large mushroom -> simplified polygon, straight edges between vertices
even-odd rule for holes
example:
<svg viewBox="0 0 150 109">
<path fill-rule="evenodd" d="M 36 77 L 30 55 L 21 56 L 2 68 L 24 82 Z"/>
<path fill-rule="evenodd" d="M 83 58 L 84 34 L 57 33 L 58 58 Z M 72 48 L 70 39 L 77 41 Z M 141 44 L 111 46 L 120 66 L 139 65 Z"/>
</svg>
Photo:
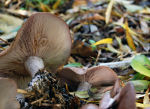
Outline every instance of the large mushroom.
<svg viewBox="0 0 150 109">
<path fill-rule="evenodd" d="M 23 24 L 21 28 L 18 32 L 14 42 L 11 45 L 8 49 L 0 53 L 0 71 L 5 71 L 5 73 L 0 73 L 0 76 L 7 77 L 14 79 L 17 83 L 20 89 L 26 86 L 27 85 L 23 83 L 26 83 L 30 81 L 31 77 L 33 77 L 37 71 L 44 68 L 45 67 L 50 69 L 53 71 L 58 67 L 63 64 L 64 64 L 68 57 L 69 57 L 71 48 L 71 38 L 70 33 L 68 27 L 64 21 L 57 17 L 49 13 L 43 13 L 37 13 L 28 18 L 28 20 Z"/>
</svg>

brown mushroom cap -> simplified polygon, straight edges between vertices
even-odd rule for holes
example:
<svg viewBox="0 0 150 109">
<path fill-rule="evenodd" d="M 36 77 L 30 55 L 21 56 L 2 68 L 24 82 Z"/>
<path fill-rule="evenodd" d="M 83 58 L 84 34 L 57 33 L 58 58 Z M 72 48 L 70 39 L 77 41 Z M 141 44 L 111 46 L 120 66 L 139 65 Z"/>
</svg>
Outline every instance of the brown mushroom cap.
<svg viewBox="0 0 150 109">
<path fill-rule="evenodd" d="M 16 85 L 14 81 L 7 78 L 0 78 L 0 109 L 19 109 L 19 107 L 20 107 L 18 102 L 16 100 L 16 89 L 17 89 Z"/>
<path fill-rule="evenodd" d="M 84 81 L 84 76 L 86 72 L 86 69 L 74 67 L 65 67 L 65 68 L 58 70 L 57 75 L 58 79 L 59 77 L 62 84 L 65 83 L 69 84 L 67 85 L 69 86 L 73 86 L 73 89 L 77 90 L 76 89 L 80 83 Z"/>
<path fill-rule="evenodd" d="M 86 69 L 75 67 L 66 67 L 64 68 L 60 70 L 59 70 L 57 74 L 58 74 L 58 78 L 59 76 L 62 80 L 64 77 L 64 80 L 66 80 L 74 82 L 79 82 L 79 83 L 83 81 L 84 81 L 84 76 L 86 72 Z"/>
<path fill-rule="evenodd" d="M 86 81 L 94 86 L 98 86 L 105 85 L 103 86 L 108 85 L 113 85 L 117 79 L 117 75 L 113 70 L 108 67 L 104 66 L 99 66 L 95 67 L 92 67 L 88 69 L 85 76 L 86 78 L 85 79 Z"/>
<path fill-rule="evenodd" d="M 128 82 L 125 87 L 121 90 L 119 97 L 119 101 L 118 99 L 119 102 L 117 108 L 118 109 L 136 109 L 136 103 L 135 105 L 136 100 L 136 97 L 134 87 L 132 83 L 130 82 Z"/>
<path fill-rule="evenodd" d="M 49 13 L 44 12 L 42 13 L 37 13 L 28 18 L 28 20 L 26 21 L 18 32 L 15 40 L 9 48 L 0 53 L 0 71 L 5 71 L 14 72 L 14 74 L 1 74 L 0 75 L 4 75 L 10 77 L 10 75 L 11 75 L 13 79 L 15 75 L 24 76 L 29 76 L 30 78 L 30 73 L 25 69 L 24 64 L 28 57 L 32 56 L 36 56 L 41 58 L 44 62 L 45 66 L 50 68 L 52 70 L 56 69 L 59 66 L 65 63 L 66 59 L 69 57 L 71 48 L 71 40 L 70 33 L 68 27 L 64 21 L 57 17 Z"/>
<path fill-rule="evenodd" d="M 91 86 L 97 87 L 97 88 L 102 86 L 113 85 L 118 78 L 116 73 L 111 69 L 109 67 L 103 66 L 95 66 L 97 67 L 85 68 L 68 67 L 62 69 L 58 72 L 58 76 L 62 81 L 67 82 L 67 83 L 72 85 L 73 86 L 79 87 L 78 88 L 78 90 L 86 90 L 90 88 L 91 88 Z"/>
</svg>

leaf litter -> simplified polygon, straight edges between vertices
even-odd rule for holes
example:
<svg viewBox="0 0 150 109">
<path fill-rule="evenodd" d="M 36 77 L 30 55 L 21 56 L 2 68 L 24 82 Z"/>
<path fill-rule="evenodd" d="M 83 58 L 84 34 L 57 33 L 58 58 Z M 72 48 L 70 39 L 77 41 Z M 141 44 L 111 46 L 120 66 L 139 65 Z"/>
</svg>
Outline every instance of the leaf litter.
<svg viewBox="0 0 150 109">
<path fill-rule="evenodd" d="M 130 1 L 126 0 L 73 0 L 44 0 L 32 0 L 22 1 L 18 0 L 6 1 L 2 0 L 0 4 L 0 16 L 4 16 L 7 14 L 8 18 L 0 17 L 0 21 L 2 26 L 0 29 L 0 51 L 2 51 L 9 46 L 9 44 L 13 41 L 17 31 L 23 20 L 29 17 L 32 13 L 41 12 L 50 12 L 64 19 L 70 29 L 73 41 L 71 55 L 66 65 L 57 71 L 56 75 L 50 72 L 44 71 L 39 71 L 37 75 L 31 80 L 28 89 L 17 91 L 21 93 L 26 92 L 25 95 L 24 101 L 20 101 L 21 107 L 22 109 L 29 108 L 38 108 L 42 109 L 51 108 L 69 108 L 74 109 L 81 108 L 86 109 L 91 106 L 95 109 L 129 109 L 142 108 L 146 109 L 150 108 L 149 101 L 149 82 L 150 78 L 149 73 L 150 67 L 149 63 L 150 51 L 150 3 L 148 0 L 143 1 L 133 0 Z M 9 21 L 13 16 L 15 20 Z M 110 68 L 102 66 L 101 65 L 109 66 Z"/>
</svg>

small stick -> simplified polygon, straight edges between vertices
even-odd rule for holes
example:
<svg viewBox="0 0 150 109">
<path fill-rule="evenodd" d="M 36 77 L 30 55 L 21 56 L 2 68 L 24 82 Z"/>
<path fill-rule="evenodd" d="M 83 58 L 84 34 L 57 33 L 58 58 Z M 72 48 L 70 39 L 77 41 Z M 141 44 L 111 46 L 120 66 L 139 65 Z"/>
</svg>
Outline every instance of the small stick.
<svg viewBox="0 0 150 109">
<path fill-rule="evenodd" d="M 0 37 L 1 39 L 6 40 L 15 38 L 15 37 L 17 33 L 18 32 L 13 32 L 13 33 L 2 35 Z"/>
<path fill-rule="evenodd" d="M 43 97 L 35 101 L 31 102 L 32 105 L 36 103 L 39 103 L 45 98 Z"/>
<path fill-rule="evenodd" d="M 121 61 L 115 62 L 101 63 L 98 64 L 101 66 L 106 66 L 112 68 L 117 68 L 124 67 L 128 67 L 130 64 L 133 58 L 134 57 L 130 58 L 131 59 Z M 149 59 L 150 61 L 150 58 L 148 58 Z"/>
<path fill-rule="evenodd" d="M 17 93 L 25 94 L 29 93 L 25 90 L 21 89 L 17 89 Z"/>
<path fill-rule="evenodd" d="M 1 38 L 0 39 L 0 40 L 6 44 L 10 45 L 8 41 Z"/>
</svg>

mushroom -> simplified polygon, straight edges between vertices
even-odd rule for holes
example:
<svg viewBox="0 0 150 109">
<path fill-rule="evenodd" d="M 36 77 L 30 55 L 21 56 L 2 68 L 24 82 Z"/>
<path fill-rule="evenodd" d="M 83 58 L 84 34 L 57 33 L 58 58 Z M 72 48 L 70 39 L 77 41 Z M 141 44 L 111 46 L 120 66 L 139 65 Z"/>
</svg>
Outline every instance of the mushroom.
<svg viewBox="0 0 150 109">
<path fill-rule="evenodd" d="M 118 101 L 119 102 L 117 108 L 118 109 L 136 109 L 136 103 L 135 105 L 136 99 L 135 90 L 133 84 L 130 82 L 128 82 L 125 87 L 121 90 Z"/>
<path fill-rule="evenodd" d="M 0 109 L 19 109 L 20 106 L 16 99 L 16 92 L 17 94 L 16 90 L 17 88 L 15 82 L 13 80 L 6 78 L 0 78 L 0 90 L 1 88 L 0 93 Z"/>
<path fill-rule="evenodd" d="M 58 76 L 60 79 L 66 81 L 64 82 L 68 82 L 68 84 L 72 84 L 74 86 L 78 85 L 78 91 L 86 91 L 92 87 L 92 86 L 97 87 L 109 85 L 113 85 L 117 79 L 117 75 L 113 70 L 108 67 L 104 66 L 95 66 L 97 67 L 86 68 L 82 68 L 68 67 L 61 69 L 63 70 L 58 71 Z"/>
<path fill-rule="evenodd" d="M 136 107 L 135 103 L 136 99 L 134 87 L 132 83 L 130 82 L 129 82 L 124 86 L 126 87 L 121 88 L 119 80 L 117 80 L 115 84 L 113 90 L 112 88 L 111 92 L 109 92 L 105 93 L 103 97 L 102 98 L 102 99 L 99 104 L 99 109 L 107 109 L 111 108 L 115 109 L 113 108 L 118 109 L 136 109 Z"/>
<path fill-rule="evenodd" d="M 38 13 L 34 14 L 30 17 L 28 19 L 22 26 L 20 30 L 18 32 L 14 42 L 11 45 L 8 49 L 0 53 L 0 71 L 5 71 L 5 73 L 0 73 L 0 76 L 2 76 L 14 79 L 19 87 L 19 88 L 23 88 L 27 85 L 25 83 L 29 82 L 31 79 L 35 74 L 35 73 L 41 69 L 46 68 L 50 69 L 51 71 L 55 71 L 58 67 L 65 63 L 70 54 L 71 46 L 71 38 L 70 33 L 68 27 L 64 21 L 57 17 L 49 13 L 43 12 L 42 13 Z"/>
<path fill-rule="evenodd" d="M 86 81 L 94 86 L 98 86 L 97 87 L 99 86 L 112 85 L 113 85 L 117 79 L 117 75 L 113 70 L 108 67 L 104 66 L 96 66 L 98 67 L 93 67 L 88 69 L 86 73 L 85 79 Z"/>
<path fill-rule="evenodd" d="M 83 79 L 86 72 L 86 69 L 82 68 L 74 67 L 64 67 L 64 68 L 57 71 L 57 77 L 59 77 L 61 82 L 59 83 L 63 84 L 64 82 L 69 84 L 66 85 L 70 86 L 74 86 L 70 89 L 72 90 L 76 90 L 79 84 L 83 81 L 85 80 Z"/>
</svg>

